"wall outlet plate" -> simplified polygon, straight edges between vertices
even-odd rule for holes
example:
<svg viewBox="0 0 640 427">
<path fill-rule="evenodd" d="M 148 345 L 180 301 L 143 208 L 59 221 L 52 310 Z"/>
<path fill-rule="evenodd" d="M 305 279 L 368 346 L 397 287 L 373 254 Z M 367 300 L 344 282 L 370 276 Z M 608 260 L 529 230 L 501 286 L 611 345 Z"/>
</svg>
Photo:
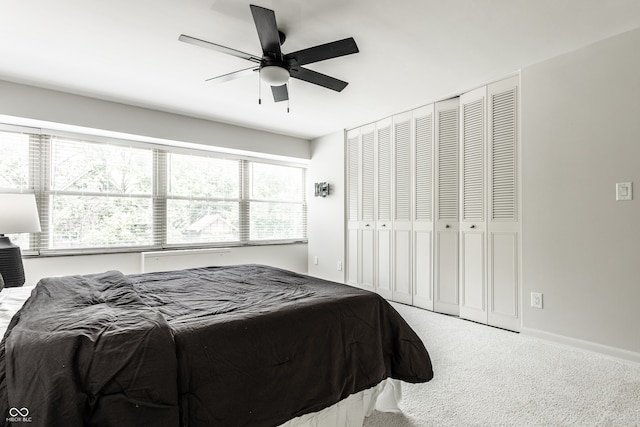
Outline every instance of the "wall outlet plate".
<svg viewBox="0 0 640 427">
<path fill-rule="evenodd" d="M 538 292 L 531 292 L 531 307 L 536 308 L 542 309 L 543 307 L 543 294 Z"/>
</svg>

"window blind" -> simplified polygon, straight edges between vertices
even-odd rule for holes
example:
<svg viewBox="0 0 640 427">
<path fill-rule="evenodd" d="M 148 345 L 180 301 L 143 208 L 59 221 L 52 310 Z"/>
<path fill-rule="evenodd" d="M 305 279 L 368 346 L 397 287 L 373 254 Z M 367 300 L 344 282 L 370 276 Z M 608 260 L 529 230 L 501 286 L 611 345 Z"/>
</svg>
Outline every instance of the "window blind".
<svg viewBox="0 0 640 427">
<path fill-rule="evenodd" d="M 284 239 L 297 240 L 306 238 L 307 222 L 305 192 L 306 170 L 301 168 L 254 162 L 248 162 L 249 180 L 249 193 L 243 218 L 244 220 L 243 228 L 249 229 L 249 241 L 270 241 L 276 239 Z"/>
<path fill-rule="evenodd" d="M 50 253 L 120 251 L 182 246 L 193 247 L 246 244 L 254 241 L 263 243 L 306 239 L 306 171 L 304 167 L 257 161 L 253 158 L 232 157 L 217 153 L 100 137 L 43 131 L 37 129 L 0 125 L 0 192 L 32 192 L 36 194 L 42 228 L 42 233 L 9 236 L 27 253 Z"/>
<path fill-rule="evenodd" d="M 37 129 L 33 129 L 8 126 L 2 126 L 0 130 L 0 192 L 23 193 L 33 193 L 39 186 L 39 162 L 40 136 Z M 31 236 L 25 233 L 19 234 L 7 234 L 12 242 L 21 247 L 23 253 L 29 253 L 36 249 L 39 244 L 37 236 Z"/>
</svg>

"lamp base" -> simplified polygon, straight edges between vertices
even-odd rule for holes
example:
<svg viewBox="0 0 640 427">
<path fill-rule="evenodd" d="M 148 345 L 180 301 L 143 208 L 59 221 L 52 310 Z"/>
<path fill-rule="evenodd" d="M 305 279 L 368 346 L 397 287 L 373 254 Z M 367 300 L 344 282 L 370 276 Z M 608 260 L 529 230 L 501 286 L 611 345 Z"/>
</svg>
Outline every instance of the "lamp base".
<svg viewBox="0 0 640 427">
<path fill-rule="evenodd" d="M 0 274 L 4 282 L 4 287 L 17 287 L 22 286 L 25 282 L 25 278 L 23 265 L 20 248 L 16 245 L 12 243 L 8 236 L 4 236 L 0 235 Z"/>
</svg>

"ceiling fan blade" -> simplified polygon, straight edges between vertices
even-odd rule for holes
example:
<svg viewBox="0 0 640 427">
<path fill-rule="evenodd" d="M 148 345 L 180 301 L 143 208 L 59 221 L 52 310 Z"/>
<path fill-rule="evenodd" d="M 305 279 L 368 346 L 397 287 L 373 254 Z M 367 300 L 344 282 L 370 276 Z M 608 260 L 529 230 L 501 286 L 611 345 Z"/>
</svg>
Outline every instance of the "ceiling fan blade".
<svg viewBox="0 0 640 427">
<path fill-rule="evenodd" d="M 359 51 L 354 39 L 352 37 L 324 44 L 294 52 L 285 55 L 284 59 L 292 66 L 303 65 L 334 58 L 351 54 L 358 53 Z"/>
<path fill-rule="evenodd" d="M 272 57 L 275 59 L 280 60 L 281 54 L 280 35 L 277 26 L 274 11 L 269 9 L 254 5 L 250 5 L 251 10 L 264 55 Z"/>
<path fill-rule="evenodd" d="M 258 70 L 258 68 L 253 67 L 241 70 L 222 75 L 210 78 L 204 81 L 213 81 L 217 83 L 221 83 L 233 80 L 247 76 Z"/>
<path fill-rule="evenodd" d="M 247 53 L 206 41 L 182 34 L 181 33 L 178 40 L 186 43 L 210 49 L 254 62 L 259 63 L 261 62 L 261 58 L 255 56 Z"/>
<path fill-rule="evenodd" d="M 279 102 L 288 100 L 289 99 L 287 86 L 285 83 L 284 85 L 278 86 L 271 86 L 271 88 L 273 96 L 275 102 Z"/>
<path fill-rule="evenodd" d="M 348 84 L 348 83 L 312 70 L 300 67 L 301 68 L 292 68 L 290 71 L 292 77 L 336 91 L 341 92 Z"/>
</svg>

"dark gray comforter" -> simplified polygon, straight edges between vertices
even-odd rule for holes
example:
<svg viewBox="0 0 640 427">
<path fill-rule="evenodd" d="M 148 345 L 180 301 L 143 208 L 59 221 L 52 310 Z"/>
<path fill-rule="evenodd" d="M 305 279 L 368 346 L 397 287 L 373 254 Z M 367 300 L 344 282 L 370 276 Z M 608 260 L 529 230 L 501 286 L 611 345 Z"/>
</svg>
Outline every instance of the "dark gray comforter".
<svg viewBox="0 0 640 427">
<path fill-rule="evenodd" d="M 116 272 L 88 276 L 42 279 L 21 311 L 14 318 L 0 346 L 0 421 L 11 424 L 10 408 L 29 409 L 29 425 L 56 426 L 94 425 L 99 426 L 272 426 L 331 405 L 353 393 L 369 388 L 389 376 L 409 382 L 426 382 L 433 377 L 429 356 L 422 342 L 394 309 L 377 294 L 267 266 L 246 265 L 229 267 L 216 267 L 126 276 Z"/>
</svg>

